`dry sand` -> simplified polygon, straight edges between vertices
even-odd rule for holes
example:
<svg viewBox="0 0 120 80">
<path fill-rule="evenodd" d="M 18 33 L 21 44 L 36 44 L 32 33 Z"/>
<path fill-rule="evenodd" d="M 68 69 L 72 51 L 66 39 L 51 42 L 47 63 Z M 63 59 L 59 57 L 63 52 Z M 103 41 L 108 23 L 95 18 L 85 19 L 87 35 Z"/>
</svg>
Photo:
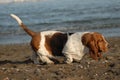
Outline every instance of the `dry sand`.
<svg viewBox="0 0 120 80">
<path fill-rule="evenodd" d="M 14 44 L 0 45 L 0 80 L 119 80 L 120 78 L 120 37 L 114 37 L 112 38 L 107 38 L 108 41 L 110 46 L 108 52 L 104 54 L 102 59 L 98 61 L 93 60 L 88 56 L 90 55 L 85 55 L 81 61 L 79 62 L 75 62 L 71 64 L 65 64 L 63 63 L 64 59 L 63 57 L 58 57 L 58 60 L 61 62 L 57 64 L 41 65 L 36 65 L 31 62 L 33 61 L 30 61 L 30 57 L 32 53 L 32 51 L 29 45 L 30 44 Z"/>
</svg>

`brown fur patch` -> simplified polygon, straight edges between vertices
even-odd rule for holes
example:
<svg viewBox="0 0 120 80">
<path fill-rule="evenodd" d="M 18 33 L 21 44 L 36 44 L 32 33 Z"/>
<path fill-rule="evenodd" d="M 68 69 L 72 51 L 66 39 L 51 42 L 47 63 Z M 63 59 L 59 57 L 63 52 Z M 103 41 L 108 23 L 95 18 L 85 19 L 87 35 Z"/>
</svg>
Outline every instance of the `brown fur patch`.
<svg viewBox="0 0 120 80">
<path fill-rule="evenodd" d="M 36 33 L 32 38 L 31 43 L 31 45 L 34 51 L 37 52 L 38 51 L 41 39 L 41 37 L 40 33 Z"/>
<path fill-rule="evenodd" d="M 37 33 L 27 28 L 27 26 L 22 23 L 20 26 L 24 29 L 24 31 L 32 37 Z"/>
<path fill-rule="evenodd" d="M 52 55 L 57 56 L 62 56 L 63 54 L 62 55 L 62 50 L 67 40 L 67 34 L 63 33 L 55 33 L 52 37 L 46 36 L 45 39 L 46 37 L 45 42 L 45 46 L 46 48 Z M 71 32 L 70 35 L 72 34 Z"/>
<path fill-rule="evenodd" d="M 45 44 L 44 45 L 49 53 L 52 55 L 52 51 L 51 44 L 51 37 L 49 36 L 45 36 Z"/>
</svg>

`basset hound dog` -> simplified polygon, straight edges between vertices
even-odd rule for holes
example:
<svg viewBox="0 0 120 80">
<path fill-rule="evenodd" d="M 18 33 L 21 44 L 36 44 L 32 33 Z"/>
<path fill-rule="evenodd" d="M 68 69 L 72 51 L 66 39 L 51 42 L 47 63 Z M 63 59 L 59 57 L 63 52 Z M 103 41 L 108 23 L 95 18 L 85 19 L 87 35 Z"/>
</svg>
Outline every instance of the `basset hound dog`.
<svg viewBox="0 0 120 80">
<path fill-rule="evenodd" d="M 25 32 L 30 35 L 32 39 L 31 38 L 31 43 L 30 43 L 33 50 L 33 52 L 32 59 L 35 64 L 39 64 L 39 60 L 44 63 L 54 63 L 55 57 L 53 56 L 62 56 L 63 54 L 62 55 L 62 50 L 67 40 L 67 36 L 68 34 L 70 35 L 73 33 L 66 33 L 58 31 L 49 31 L 35 32 L 27 28 L 27 27 L 22 21 L 19 17 L 14 14 L 11 14 L 12 17 L 17 21 L 20 26 L 21 27 L 22 27 Z"/>
<path fill-rule="evenodd" d="M 27 34 L 31 36 L 31 38 L 32 38 L 30 43 L 33 50 L 33 55 L 31 59 L 32 59 L 35 64 L 41 64 L 38 62 L 42 61 L 41 62 L 49 64 L 54 63 L 55 57 L 53 56 L 63 56 L 63 54 L 66 58 L 66 63 L 70 63 L 74 60 L 81 60 L 81 59 L 86 53 L 90 53 L 90 55 L 93 59 L 98 60 L 98 58 L 102 56 L 101 53 L 107 51 L 107 46 L 108 44 L 103 35 L 99 33 L 95 32 L 81 32 L 71 33 L 67 33 L 59 31 L 49 31 L 35 32 L 27 28 L 27 27 L 22 21 L 19 17 L 13 14 L 10 15 L 17 21 L 20 26 Z"/>
<path fill-rule="evenodd" d="M 74 61 L 78 61 L 82 59 L 83 56 L 87 53 L 89 53 L 92 58 L 96 60 L 99 60 L 97 59 L 102 57 L 102 53 L 107 51 L 108 49 L 108 43 L 103 35 L 97 32 L 77 32 L 68 37 L 68 39 L 63 49 L 63 51 L 62 51 L 66 58 L 66 63 L 70 63 Z"/>
</svg>

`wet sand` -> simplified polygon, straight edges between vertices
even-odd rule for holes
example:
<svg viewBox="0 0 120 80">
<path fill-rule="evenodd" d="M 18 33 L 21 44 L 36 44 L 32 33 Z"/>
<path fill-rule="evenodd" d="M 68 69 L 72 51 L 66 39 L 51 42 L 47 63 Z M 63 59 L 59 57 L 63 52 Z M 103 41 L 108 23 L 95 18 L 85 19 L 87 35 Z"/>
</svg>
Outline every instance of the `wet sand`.
<svg viewBox="0 0 120 80">
<path fill-rule="evenodd" d="M 120 37 L 113 37 L 111 38 L 107 38 L 107 39 L 109 43 L 109 50 L 107 53 L 103 54 L 103 58 L 102 59 L 98 61 L 93 60 L 88 56 L 90 55 L 85 55 L 81 61 L 80 62 L 76 62 L 69 64 L 65 64 L 63 63 L 64 59 L 63 57 L 57 57 L 57 59 L 61 62 L 57 64 L 41 65 L 34 65 L 30 59 L 31 54 L 32 56 L 32 51 L 30 46 L 28 43 L 24 44 L 12 44 L 0 45 L 0 80 L 4 80 L 5 78 L 9 80 L 119 80 L 120 76 Z"/>
</svg>

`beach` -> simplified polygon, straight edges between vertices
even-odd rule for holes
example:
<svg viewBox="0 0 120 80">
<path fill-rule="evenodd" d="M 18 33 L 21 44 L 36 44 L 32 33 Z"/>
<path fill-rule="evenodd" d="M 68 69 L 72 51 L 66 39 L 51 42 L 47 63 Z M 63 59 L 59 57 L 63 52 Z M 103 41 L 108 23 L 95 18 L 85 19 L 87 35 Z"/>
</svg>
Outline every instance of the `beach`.
<svg viewBox="0 0 120 80">
<path fill-rule="evenodd" d="M 6 1 L 0 1 L 0 55 L 0 80 L 119 80 L 120 76 L 120 0 L 66 0 L 26 0 L 20 2 L 16 2 L 12 0 L 8 0 Z M 81 61 L 80 62 L 76 62 L 69 64 L 65 64 L 64 61 L 65 57 L 56 57 L 59 61 L 59 63 L 53 64 L 47 64 L 49 65 L 41 64 L 37 65 L 33 63 L 30 59 L 30 58 L 32 54 L 32 50 L 29 43 L 31 39 L 31 37 L 26 34 L 24 30 L 20 28 L 18 24 L 10 15 L 11 14 L 15 14 L 20 17 L 25 25 L 30 29 L 36 32 L 46 31 L 50 30 L 54 30 L 66 32 L 83 32 L 85 31 L 98 32 L 104 35 L 106 38 L 109 44 L 109 49 L 107 53 L 104 53 L 102 58 L 98 61 L 96 61 L 91 58 L 90 58 L 89 54 L 85 55 Z"/>
<path fill-rule="evenodd" d="M 42 64 L 38 65 L 34 64 L 33 63 L 30 59 L 30 57 L 32 54 L 32 50 L 29 44 L 30 43 L 12 44 L 8 44 L 0 45 L 0 80 L 5 80 L 3 79 L 7 78 L 10 80 L 119 80 L 120 76 L 120 37 L 107 37 L 107 40 L 109 44 L 109 51 L 106 53 L 104 53 L 102 59 L 101 59 L 98 61 L 96 61 L 90 58 L 89 54 L 85 55 L 81 61 L 79 62 L 75 62 L 70 64 L 66 64 L 62 61 L 64 61 L 64 57 L 56 57 L 59 61 L 61 63 L 44 65 Z"/>
</svg>

